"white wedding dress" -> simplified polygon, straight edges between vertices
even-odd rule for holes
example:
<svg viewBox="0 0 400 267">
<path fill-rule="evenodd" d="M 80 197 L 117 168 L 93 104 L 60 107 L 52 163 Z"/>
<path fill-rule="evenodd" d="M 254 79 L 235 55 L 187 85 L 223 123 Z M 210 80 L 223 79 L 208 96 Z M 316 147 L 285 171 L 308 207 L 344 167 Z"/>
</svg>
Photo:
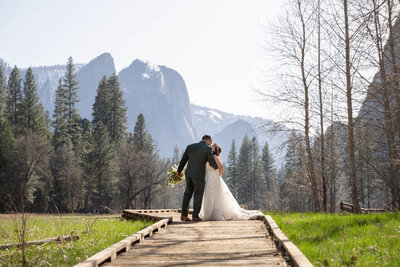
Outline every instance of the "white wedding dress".
<svg viewBox="0 0 400 267">
<path fill-rule="evenodd" d="M 263 215 L 260 211 L 252 210 L 248 210 L 241 208 L 217 170 L 213 169 L 207 162 L 206 166 L 205 185 L 201 210 L 199 215 L 203 221 L 214 221 L 237 220 L 244 220 L 257 219 L 258 217 Z"/>
</svg>

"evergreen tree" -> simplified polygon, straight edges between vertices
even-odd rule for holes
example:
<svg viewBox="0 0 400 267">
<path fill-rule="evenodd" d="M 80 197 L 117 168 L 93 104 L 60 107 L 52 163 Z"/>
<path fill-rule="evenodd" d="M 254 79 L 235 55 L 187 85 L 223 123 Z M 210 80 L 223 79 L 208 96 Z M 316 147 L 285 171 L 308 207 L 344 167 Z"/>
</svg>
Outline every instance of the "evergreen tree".
<svg viewBox="0 0 400 267">
<path fill-rule="evenodd" d="M 246 134 L 243 139 L 237 163 L 238 191 L 237 189 L 239 203 L 244 204 L 248 206 L 250 203 L 251 197 L 250 193 L 251 189 L 251 182 L 250 184 L 251 179 L 252 167 L 251 142 Z"/>
<path fill-rule="evenodd" d="M 11 73 L 9 78 L 8 81 L 8 90 L 6 104 L 6 117 L 9 119 L 10 125 L 14 126 L 18 126 L 20 114 L 19 109 L 22 98 L 21 83 L 21 81 L 19 69 L 15 66 Z"/>
<path fill-rule="evenodd" d="M 232 193 L 235 197 L 235 199 L 238 195 L 238 185 L 237 164 L 237 152 L 235 140 L 233 138 L 232 142 L 228 157 L 227 180 L 227 184 Z"/>
<path fill-rule="evenodd" d="M 310 188 L 310 184 L 306 164 L 304 139 L 300 135 L 293 131 L 290 135 L 287 144 L 287 151 L 285 157 L 285 163 L 283 177 L 283 181 L 280 188 L 281 197 L 283 204 L 283 206 L 290 210 L 297 210 L 302 211 L 311 210 L 313 206 L 313 196 Z"/>
<path fill-rule="evenodd" d="M 145 120 L 143 115 L 139 113 L 134 130 L 129 139 L 130 145 L 131 143 L 139 156 L 140 165 L 139 171 L 143 173 L 138 178 L 138 184 L 143 187 L 140 197 L 143 201 L 143 208 L 149 208 L 157 193 L 157 189 L 163 182 L 166 169 L 165 167 L 168 162 L 160 162 L 156 148 L 156 144 L 147 130 Z"/>
<path fill-rule="evenodd" d="M 9 195 L 13 196 L 17 196 L 18 183 L 15 178 L 16 173 L 13 171 L 12 166 L 14 155 L 14 137 L 10 126 L 7 119 L 0 118 L 0 212 L 12 210 L 12 206 L 10 202 Z"/>
<path fill-rule="evenodd" d="M 142 151 L 147 152 L 151 154 L 155 151 L 155 143 L 148 131 L 147 132 L 145 120 L 143 114 L 139 114 L 135 125 L 133 134 L 130 141 L 135 145 L 138 151 Z"/>
<path fill-rule="evenodd" d="M 109 78 L 108 83 L 110 91 L 110 100 L 109 98 L 110 105 L 110 116 L 109 121 L 107 127 L 109 131 L 111 140 L 118 145 L 126 135 L 126 128 L 127 130 L 126 124 L 127 120 L 126 113 L 127 109 L 125 105 L 125 101 L 123 98 L 123 94 L 118 81 L 118 76 L 114 74 Z"/>
<path fill-rule="evenodd" d="M 95 101 L 93 105 L 93 124 L 96 125 L 100 120 L 103 124 L 108 125 L 111 111 L 110 104 L 110 95 L 109 84 L 106 76 L 104 75 L 100 82 L 99 83 L 97 90 L 97 94 L 95 98 Z"/>
<path fill-rule="evenodd" d="M 47 132 L 46 120 L 42 105 L 39 101 L 39 99 L 33 73 L 31 68 L 29 68 L 25 76 L 24 82 L 23 97 L 20 106 L 20 123 L 22 128 L 27 131 L 31 130 L 32 132 L 37 134 L 41 136 L 46 136 Z"/>
<path fill-rule="evenodd" d="M 55 107 L 53 115 L 53 122 L 52 124 L 54 129 L 53 142 L 54 147 L 56 148 L 64 144 L 70 143 L 67 140 L 68 137 L 66 133 L 66 126 L 67 116 L 66 118 L 67 111 L 67 107 L 65 101 L 64 102 L 65 96 L 65 91 L 62 85 L 62 81 L 60 78 L 56 94 Z"/>
<path fill-rule="evenodd" d="M 93 138 L 94 144 L 93 149 L 91 155 L 91 159 L 93 163 L 93 175 L 95 182 L 94 186 L 95 192 L 95 201 L 96 211 L 101 212 L 101 206 L 107 206 L 110 204 L 113 194 L 115 182 L 114 164 L 115 154 L 115 149 L 114 145 L 110 142 L 110 138 L 107 129 L 101 121 L 96 124 L 94 131 Z"/>
<path fill-rule="evenodd" d="M 78 88 L 78 83 L 76 80 L 75 65 L 74 65 L 72 57 L 69 57 L 67 64 L 67 68 L 65 74 L 63 78 L 63 88 L 65 91 L 65 98 L 64 100 L 66 104 L 67 108 L 67 119 L 68 121 L 74 119 L 76 115 L 77 111 L 75 105 L 79 101 L 78 92 L 79 86 Z"/>
<path fill-rule="evenodd" d="M 81 138 L 81 134 L 80 123 L 81 119 L 76 109 L 75 104 L 79 101 L 77 93 L 78 88 L 76 78 L 75 67 L 71 56 L 68 60 L 67 67 L 64 77 L 60 80 L 56 95 L 55 111 L 53 116 L 54 136 L 54 145 L 57 147 L 63 144 L 66 144 L 71 147 L 76 154 L 78 154 L 79 146 Z"/>
<path fill-rule="evenodd" d="M 93 129 L 90 123 L 83 122 L 82 129 L 85 129 L 82 139 L 83 146 L 81 147 L 82 151 L 81 152 L 82 158 L 81 164 L 83 172 L 83 178 L 82 176 L 84 188 L 84 205 L 83 210 L 84 208 L 85 213 L 93 212 L 93 207 L 94 205 L 93 200 L 95 196 L 95 191 L 93 187 L 95 181 L 93 176 L 94 172 L 94 162 L 92 156 L 94 156 L 92 152 L 94 148 L 94 142 Z"/>
<path fill-rule="evenodd" d="M 297 145 L 298 138 L 295 132 L 291 132 L 291 133 L 287 142 L 287 148 L 285 156 L 285 165 L 284 167 L 285 171 L 284 175 L 285 177 L 290 176 L 292 172 L 296 170 L 299 166 L 299 161 Z"/>
<path fill-rule="evenodd" d="M 102 121 L 108 129 L 111 140 L 116 144 L 119 144 L 126 135 L 126 111 L 125 102 L 123 98 L 122 92 L 119 85 L 118 78 L 114 73 L 107 81 L 106 75 L 103 77 L 99 84 L 96 97 L 95 102 L 93 106 L 93 123 L 95 124 L 100 121 Z"/>
<path fill-rule="evenodd" d="M 257 137 L 253 137 L 251 144 L 251 151 L 252 163 L 251 167 L 252 169 L 250 182 L 251 186 L 250 197 L 250 201 L 251 205 L 250 208 L 254 209 L 258 209 L 264 206 L 265 197 L 266 189 L 264 176 L 263 169 L 263 163 L 260 156 L 260 150 L 258 142 L 256 138 Z"/>
<path fill-rule="evenodd" d="M 4 113 L 5 109 L 6 101 L 6 92 L 7 88 L 6 81 L 5 73 L 3 68 L 0 64 L 0 119 L 3 118 Z"/>
<path fill-rule="evenodd" d="M 274 160 L 270 152 L 268 142 L 266 142 L 263 148 L 262 153 L 263 168 L 264 172 L 264 177 L 266 185 L 266 190 L 269 191 L 274 190 L 276 185 L 276 173 L 274 165 Z"/>
<path fill-rule="evenodd" d="M 66 117 L 67 117 L 66 126 L 66 130 L 68 139 L 71 143 L 70 144 L 75 152 L 77 152 L 79 143 L 81 138 L 80 121 L 81 119 L 79 115 L 75 106 L 76 103 L 79 102 L 78 91 L 79 88 L 76 79 L 75 67 L 72 58 L 73 57 L 69 57 L 67 64 L 67 69 L 63 79 L 63 87 L 65 94 L 64 100 L 67 108 L 67 112 Z"/>
</svg>

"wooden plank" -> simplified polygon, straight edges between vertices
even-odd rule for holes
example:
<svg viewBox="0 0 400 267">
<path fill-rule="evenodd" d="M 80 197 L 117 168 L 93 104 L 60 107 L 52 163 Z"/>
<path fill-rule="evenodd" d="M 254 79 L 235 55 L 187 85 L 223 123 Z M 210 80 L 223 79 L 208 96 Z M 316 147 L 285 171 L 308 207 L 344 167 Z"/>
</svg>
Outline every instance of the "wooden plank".
<svg viewBox="0 0 400 267">
<path fill-rule="evenodd" d="M 124 210 L 122 215 L 126 218 L 147 218 L 158 222 L 136 233 L 140 242 L 132 248 L 130 240 L 114 247 L 114 251 L 119 250 L 114 254 L 107 254 L 108 258 L 100 262 L 91 260 L 92 256 L 86 261 L 89 265 L 83 266 L 96 266 L 101 263 L 106 266 L 133 266 L 150 265 L 154 266 L 189 265 L 207 265 L 214 266 L 222 265 L 231 266 L 275 265 L 286 266 L 286 262 L 272 240 L 263 222 L 257 220 L 249 221 L 232 221 L 192 222 L 180 222 L 180 215 L 179 210 L 163 209 L 161 210 Z M 297 252 L 301 252 L 291 243 L 285 242 L 288 240 L 279 229 L 276 224 L 271 227 L 266 216 L 261 216 L 262 220 L 271 228 L 271 232 L 281 238 L 279 245 L 291 257 L 296 266 L 312 266 L 298 260 L 302 259 Z M 176 222 L 164 229 L 160 230 L 171 222 Z M 144 240 L 145 236 L 152 237 Z M 157 232 L 161 233 L 153 236 Z"/>
<path fill-rule="evenodd" d="M 84 261 L 74 266 L 81 267 L 97 266 L 100 264 L 108 260 L 110 261 L 114 260 L 119 252 L 124 251 L 129 251 L 133 243 L 137 241 L 140 242 L 143 240 L 146 235 L 152 235 L 153 231 L 158 228 L 169 223 L 169 219 L 162 219 L 162 220 L 132 235 L 97 253 L 91 257 Z"/>
<path fill-rule="evenodd" d="M 183 260 L 185 261 L 179 260 L 169 260 L 157 261 L 159 260 L 151 261 L 152 260 L 147 261 L 125 260 L 121 259 L 117 259 L 114 263 L 106 263 L 102 266 L 146 266 L 150 265 L 161 266 L 172 266 L 201 265 L 222 266 L 220 265 L 227 266 L 245 266 L 264 265 L 262 266 L 269 265 L 275 265 L 286 266 L 283 260 L 270 259 L 256 260 L 214 260 L 216 259 L 210 261 L 206 260 Z"/>
<path fill-rule="evenodd" d="M 188 223 L 183 223 L 173 224 L 160 234 L 145 240 L 129 252 L 120 254 L 117 259 L 109 263 L 105 263 L 105 266 L 133 265 L 137 266 L 144 265 L 164 266 L 173 265 L 223 265 L 234 265 L 238 266 L 249 265 L 282 265 L 286 263 L 275 246 L 274 242 L 269 238 L 268 233 L 264 225 L 261 221 L 226 221 L 222 222 L 214 221 L 212 222 Z M 153 214 L 157 216 L 160 214 Z"/>
<path fill-rule="evenodd" d="M 279 243 L 286 251 L 290 256 L 295 266 L 304 267 L 314 266 L 312 264 L 296 246 L 286 237 L 278 226 L 272 218 L 271 216 L 267 215 L 264 216 L 264 217 L 267 224 L 273 234 L 273 236 L 277 238 Z"/>
</svg>

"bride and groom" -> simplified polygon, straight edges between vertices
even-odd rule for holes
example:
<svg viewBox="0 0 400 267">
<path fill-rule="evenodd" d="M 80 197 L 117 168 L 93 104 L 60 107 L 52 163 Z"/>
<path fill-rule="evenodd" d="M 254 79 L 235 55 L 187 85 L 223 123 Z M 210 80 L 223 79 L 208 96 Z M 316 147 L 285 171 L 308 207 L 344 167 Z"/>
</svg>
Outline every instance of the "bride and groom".
<svg viewBox="0 0 400 267">
<path fill-rule="evenodd" d="M 181 173 L 187 162 L 187 167 L 185 172 L 186 180 L 186 188 L 183 196 L 181 221 L 190 221 L 188 214 L 189 202 L 194 194 L 192 221 L 231 220 L 242 220 L 255 219 L 264 214 L 258 211 L 248 210 L 241 208 L 222 178 L 223 166 L 220 155 L 221 151 L 221 147 L 216 144 L 212 145 L 212 138 L 208 135 L 204 135 L 201 142 L 188 145 L 183 155 L 177 170 L 178 175 L 182 175 Z"/>
</svg>

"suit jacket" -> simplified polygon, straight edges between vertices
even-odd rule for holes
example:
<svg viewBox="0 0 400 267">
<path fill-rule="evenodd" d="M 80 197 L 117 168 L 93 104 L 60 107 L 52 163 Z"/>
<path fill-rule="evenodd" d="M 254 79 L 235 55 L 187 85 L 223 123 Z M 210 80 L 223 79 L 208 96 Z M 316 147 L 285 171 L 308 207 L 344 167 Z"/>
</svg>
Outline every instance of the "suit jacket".
<svg viewBox="0 0 400 267">
<path fill-rule="evenodd" d="M 182 171 L 187 162 L 188 164 L 185 174 L 187 177 L 196 178 L 205 178 L 205 173 L 206 163 L 208 162 L 214 169 L 218 169 L 218 167 L 213 156 L 211 147 L 207 145 L 204 141 L 200 141 L 199 143 L 195 143 L 187 146 L 182 158 L 178 167 L 178 172 L 182 172 Z"/>
</svg>

